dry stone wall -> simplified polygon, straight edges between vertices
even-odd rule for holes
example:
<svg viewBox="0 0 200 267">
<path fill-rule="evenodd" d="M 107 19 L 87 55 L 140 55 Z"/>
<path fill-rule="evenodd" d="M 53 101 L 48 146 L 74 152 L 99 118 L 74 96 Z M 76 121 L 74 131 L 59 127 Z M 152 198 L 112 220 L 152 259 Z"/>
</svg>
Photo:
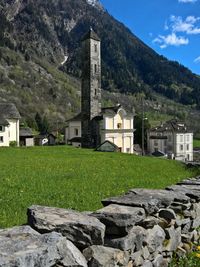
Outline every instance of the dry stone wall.
<svg viewBox="0 0 200 267">
<path fill-rule="evenodd" d="M 28 218 L 28 225 L 0 230 L 0 267 L 32 267 L 36 266 L 47 267 L 87 267 L 114 267 L 118 266 L 131 267 L 135 266 L 152 267 L 167 267 L 174 253 L 181 256 L 190 251 L 195 243 L 198 244 L 200 237 L 200 232 L 198 231 L 200 224 L 200 177 L 188 179 L 164 190 L 134 189 L 130 190 L 127 194 L 117 197 L 108 198 L 102 201 L 104 207 L 94 212 L 78 212 L 70 210 L 48 207 L 34 205 L 28 208 L 27 214 Z"/>
</svg>

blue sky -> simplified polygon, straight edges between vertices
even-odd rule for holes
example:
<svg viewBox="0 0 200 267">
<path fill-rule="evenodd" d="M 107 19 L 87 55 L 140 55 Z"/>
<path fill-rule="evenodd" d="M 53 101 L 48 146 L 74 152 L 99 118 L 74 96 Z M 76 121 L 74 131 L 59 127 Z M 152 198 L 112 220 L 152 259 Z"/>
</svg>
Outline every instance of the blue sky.
<svg viewBox="0 0 200 267">
<path fill-rule="evenodd" d="M 195 73 L 200 74 L 200 0 L 100 0 L 103 5 L 111 15 L 112 15 L 118 20 L 122 22 L 138 37 L 157 52 L 167 57 L 168 59 L 175 60 L 189 68 Z"/>
</svg>

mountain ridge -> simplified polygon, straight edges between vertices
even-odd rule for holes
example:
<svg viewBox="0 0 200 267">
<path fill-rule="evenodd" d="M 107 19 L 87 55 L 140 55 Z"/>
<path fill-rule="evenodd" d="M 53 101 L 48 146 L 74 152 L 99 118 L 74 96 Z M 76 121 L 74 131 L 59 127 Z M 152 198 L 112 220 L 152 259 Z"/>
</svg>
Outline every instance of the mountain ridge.
<svg viewBox="0 0 200 267">
<path fill-rule="evenodd" d="M 37 0 L 0 0 L 0 97 L 4 101 L 11 101 L 17 104 L 23 116 L 34 124 L 34 113 L 39 112 L 45 114 L 51 122 L 55 120 L 63 122 L 80 109 L 80 85 L 79 80 L 81 76 L 81 45 L 80 40 L 84 33 L 92 26 L 102 40 L 102 87 L 109 92 L 120 92 L 124 94 L 139 94 L 144 93 L 148 99 L 158 93 L 176 101 L 185 104 L 200 107 L 200 77 L 178 63 L 169 60 L 158 54 L 139 39 L 125 26 L 120 22 L 116 20 L 103 8 L 98 0 L 93 1 L 83 0 L 51 0 L 47 1 Z M 39 105 L 40 98 L 44 106 Z"/>
</svg>

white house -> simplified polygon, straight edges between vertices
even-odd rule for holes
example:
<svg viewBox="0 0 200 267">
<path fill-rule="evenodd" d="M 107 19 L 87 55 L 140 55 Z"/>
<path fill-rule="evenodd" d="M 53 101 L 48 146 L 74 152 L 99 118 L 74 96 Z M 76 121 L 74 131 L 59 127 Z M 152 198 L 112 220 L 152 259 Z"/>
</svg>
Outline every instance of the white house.
<svg viewBox="0 0 200 267">
<path fill-rule="evenodd" d="M 133 135 L 134 131 L 133 120 L 133 114 L 128 114 L 119 104 L 118 106 L 112 107 L 102 108 L 102 111 L 97 118 L 99 122 L 100 127 L 99 132 L 100 130 L 100 143 L 107 141 L 109 141 L 117 146 L 121 152 L 126 153 L 133 153 L 134 141 Z M 67 122 L 68 124 L 65 130 L 65 135 L 67 143 L 73 145 L 77 147 L 81 147 L 81 138 L 82 134 L 81 127 L 81 114 L 79 114 Z"/>
<path fill-rule="evenodd" d="M 65 137 L 66 143 L 71 144 L 77 147 L 94 148 L 99 147 L 103 142 L 108 141 L 112 143 L 120 149 L 117 150 L 126 153 L 133 153 L 134 135 L 134 129 L 133 122 L 134 114 L 130 114 L 120 105 L 113 107 L 108 107 L 102 108 L 101 103 L 101 43 L 100 39 L 94 31 L 91 29 L 82 39 L 82 72 L 81 95 L 81 113 L 69 120 L 65 131 Z"/>
<path fill-rule="evenodd" d="M 20 115 L 15 105 L 11 103 L 0 103 L 0 146 L 9 146 L 10 144 L 10 142 L 16 142 L 16 145 L 19 146 L 19 123 Z"/>
<path fill-rule="evenodd" d="M 185 123 L 179 121 L 175 119 L 174 119 L 164 123 L 157 127 L 153 128 L 148 131 L 147 138 L 148 151 L 151 155 L 152 154 L 157 151 L 163 152 L 165 154 L 174 159 L 184 161 L 193 161 L 193 132 L 186 127 Z"/>
</svg>

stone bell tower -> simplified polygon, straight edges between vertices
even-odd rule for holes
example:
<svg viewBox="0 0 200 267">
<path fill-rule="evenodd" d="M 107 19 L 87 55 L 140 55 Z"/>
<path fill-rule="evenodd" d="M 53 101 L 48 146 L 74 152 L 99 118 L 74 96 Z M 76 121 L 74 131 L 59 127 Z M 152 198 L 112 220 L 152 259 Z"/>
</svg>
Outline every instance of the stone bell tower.
<svg viewBox="0 0 200 267">
<path fill-rule="evenodd" d="M 101 50 L 101 46 L 100 39 L 95 32 L 91 28 L 87 34 L 83 37 L 82 42 L 82 82 L 81 91 L 82 95 L 81 100 L 81 110 L 82 118 L 81 122 L 82 132 L 82 147 L 90 148 L 95 147 L 98 143 L 97 139 L 98 134 L 97 125 L 98 124 L 95 119 L 101 112 Z"/>
</svg>

